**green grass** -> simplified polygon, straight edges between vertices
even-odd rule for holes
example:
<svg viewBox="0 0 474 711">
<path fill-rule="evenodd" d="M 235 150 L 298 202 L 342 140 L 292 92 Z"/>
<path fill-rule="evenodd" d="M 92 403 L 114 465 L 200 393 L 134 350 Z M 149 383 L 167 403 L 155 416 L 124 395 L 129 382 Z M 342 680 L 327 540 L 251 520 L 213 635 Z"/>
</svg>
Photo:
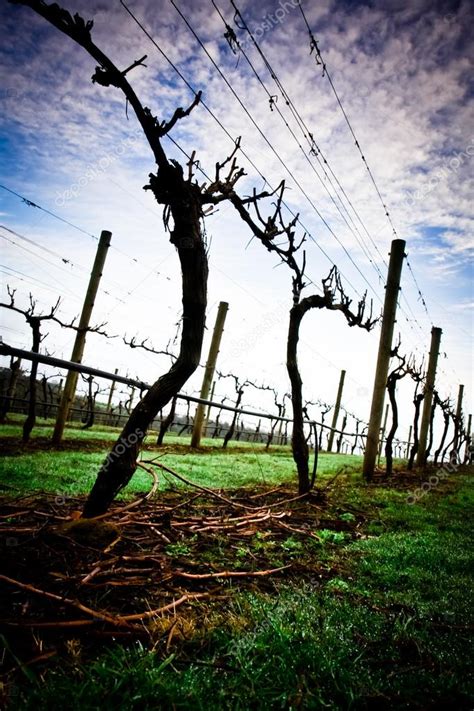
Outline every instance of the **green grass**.
<svg viewBox="0 0 474 711">
<path fill-rule="evenodd" d="M 66 426 L 64 437 L 65 440 L 76 440 L 85 441 L 99 438 L 113 442 L 120 432 L 120 428 L 104 426 L 97 426 L 84 430 L 81 427 L 80 423 L 71 423 Z M 21 440 L 23 416 L 15 415 L 10 415 L 8 424 L 1 425 L 1 437 L 17 437 Z M 51 438 L 53 433 L 55 420 L 51 419 L 44 420 L 40 419 L 33 430 L 31 436 L 33 440 L 37 438 Z"/>
<path fill-rule="evenodd" d="M 381 535 L 331 547 L 331 560 L 338 565 L 338 575 L 325 582 L 304 585 L 280 584 L 274 594 L 236 592 L 218 623 L 191 638 L 177 653 L 160 655 L 137 645 L 128 648 L 112 646 L 85 667 L 71 659 L 46 676 L 45 682 L 33 681 L 21 695 L 21 709 L 61 709 L 66 697 L 71 710 L 102 708 L 107 709 L 193 709 L 197 711 L 264 709 L 472 709 L 474 686 L 469 672 L 473 661 L 468 628 L 473 624 L 472 601 L 468 592 L 472 590 L 471 520 L 474 485 L 473 477 L 461 480 L 454 491 L 425 498 L 423 505 L 409 506 L 402 499 L 406 494 L 380 489 L 371 490 L 384 506 L 383 520 L 387 530 Z M 359 488 L 358 506 L 367 505 L 368 492 Z M 337 495 L 342 504 L 348 492 L 344 486 Z"/>
<path fill-rule="evenodd" d="M 73 422 L 66 425 L 64 433 L 64 442 L 77 440 L 84 441 L 99 439 L 113 442 L 121 432 L 121 427 L 114 427 L 100 424 L 84 430 L 78 422 Z M 1 437 L 16 437 L 21 439 L 24 416 L 14 414 L 9 416 L 9 422 L 1 427 Z M 55 423 L 55 419 L 38 419 L 31 436 L 33 440 L 37 438 L 51 438 Z M 172 444 L 189 445 L 191 437 L 188 433 L 180 436 L 172 432 L 165 435 L 164 446 Z M 232 439 L 228 444 L 228 449 L 237 448 L 251 449 L 257 447 L 263 447 L 264 443 L 249 442 Z M 202 437 L 202 446 L 218 449 L 222 449 L 222 439 L 217 439 Z M 158 434 L 156 430 L 150 430 L 147 437 L 147 441 L 150 445 L 155 442 Z M 271 444 L 271 450 L 287 449 L 281 445 Z"/>
<path fill-rule="evenodd" d="M 18 441 L 17 451 L 12 455 L 4 456 L 0 462 L 0 480 L 19 490 L 55 492 L 65 496 L 73 496 L 87 493 L 95 480 L 99 468 L 109 450 L 109 446 L 117 437 L 119 431 L 101 427 L 85 431 L 71 427 L 66 430 L 64 441 L 68 446 L 68 451 L 47 449 L 47 443 L 43 440 L 52 434 L 52 427 L 42 427 L 35 430 L 31 446 L 39 437 L 44 444 L 43 451 L 29 451 L 29 446 L 24 447 L 21 443 L 21 429 L 17 424 L 4 426 L 1 431 L 3 437 L 14 438 Z M 195 452 L 186 449 L 190 438 L 171 436 L 165 441 L 165 450 L 153 447 L 155 437 L 151 435 L 146 439 L 145 459 L 160 456 L 166 465 L 200 485 L 217 488 L 235 488 L 254 484 L 275 485 L 282 483 L 296 484 L 295 466 L 288 446 L 272 446 L 267 452 L 262 444 L 231 442 L 227 450 L 222 449 L 222 444 L 215 440 L 202 440 L 203 449 Z M 363 459 L 357 455 L 323 454 L 319 455 L 318 473 L 323 479 L 333 475 L 342 467 L 357 467 Z M 138 469 L 122 496 L 126 498 L 149 489 L 151 477 Z M 164 473 L 160 477 L 160 488 L 165 489 L 171 486 L 184 486 L 179 481 Z M 87 449 L 95 441 L 94 452 Z M 70 447 L 77 442 L 77 451 Z"/>
<path fill-rule="evenodd" d="M 227 601 L 194 602 L 186 614 L 197 621 L 186 638 L 166 651 L 166 636 L 153 652 L 138 644 L 128 646 L 109 644 L 86 659 L 79 646 L 70 645 L 41 677 L 33 668 L 26 670 L 23 682 L 16 687 L 11 708 L 55 711 L 67 707 L 73 711 L 103 710 L 177 709 L 197 711 L 291 709 L 433 709 L 471 710 L 474 704 L 472 625 L 474 477 L 470 474 L 452 475 L 415 505 L 407 504 L 407 491 L 382 485 L 364 486 L 358 472 L 343 474 L 332 483 L 324 516 L 353 526 L 357 518 L 360 537 L 354 540 L 343 531 L 334 530 L 323 523 L 317 533 L 321 541 L 289 535 L 284 541 L 273 541 L 259 534 L 235 548 L 235 562 L 265 552 L 271 562 L 314 561 L 324 573 L 302 583 L 298 578 L 245 592 L 231 585 Z M 289 450 L 277 447 L 269 452 L 215 451 L 196 454 L 167 453 L 163 461 L 197 482 L 225 488 L 296 481 Z M 6 458 L 2 479 L 24 491 L 40 488 L 66 495 L 86 492 L 105 453 L 76 451 L 20 454 Z M 327 482 L 347 458 L 321 456 L 322 481 Z M 194 555 L 193 539 L 168 545 L 167 555 L 178 558 Z M 128 493 L 148 489 L 148 476 L 140 471 L 132 481 Z M 218 564 L 221 542 L 217 538 L 207 561 Z"/>
<path fill-rule="evenodd" d="M 219 451 L 214 453 L 184 454 L 167 453 L 162 459 L 163 463 L 197 484 L 217 488 L 235 488 L 256 484 L 277 485 L 283 483 L 296 485 L 295 467 L 289 451 L 283 453 L 263 452 L 244 454 L 233 454 Z M 76 452 L 41 452 L 4 456 L 0 462 L 0 480 L 20 491 L 35 491 L 58 492 L 65 496 L 87 494 L 108 451 L 104 448 L 102 453 Z M 347 458 L 321 454 L 319 474 L 325 480 L 348 462 Z M 150 488 L 150 476 L 141 470 L 137 471 L 124 493 L 125 498 Z M 168 474 L 159 472 L 161 489 L 185 486 Z M 158 451 L 144 454 L 144 458 L 157 456 Z M 360 459 L 354 458 L 348 461 L 355 467 Z"/>
</svg>

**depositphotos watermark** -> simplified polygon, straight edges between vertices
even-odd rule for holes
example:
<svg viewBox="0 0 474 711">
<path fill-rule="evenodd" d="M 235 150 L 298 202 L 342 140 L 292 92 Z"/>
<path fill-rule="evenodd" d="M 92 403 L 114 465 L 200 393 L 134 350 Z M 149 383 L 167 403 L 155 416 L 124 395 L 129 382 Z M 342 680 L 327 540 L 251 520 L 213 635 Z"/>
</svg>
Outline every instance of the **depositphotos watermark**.
<svg viewBox="0 0 474 711">
<path fill-rule="evenodd" d="M 408 207 L 412 207 L 416 202 L 421 200 L 436 189 L 441 182 L 457 174 L 460 168 L 470 159 L 474 156 L 474 136 L 469 142 L 463 151 L 455 152 L 450 157 L 445 159 L 444 164 L 434 172 L 425 184 L 418 191 L 405 191 L 405 195 L 404 204 Z"/>
<path fill-rule="evenodd" d="M 277 8 L 273 12 L 262 15 L 262 20 L 251 28 L 251 31 L 253 36 L 257 42 L 268 32 L 278 25 L 282 24 L 291 11 L 300 6 L 300 0 L 279 0 Z M 247 50 L 253 45 L 252 40 L 249 36 L 245 36 L 243 39 L 239 39 L 239 44 L 242 49 Z"/>
<path fill-rule="evenodd" d="M 430 476 L 428 480 L 422 483 L 421 486 L 408 494 L 406 501 L 410 506 L 416 503 L 439 485 L 441 481 L 445 480 L 450 475 L 457 472 L 463 462 L 459 457 L 457 453 L 453 452 L 450 456 L 449 461 L 441 466 L 436 472 L 436 473 Z M 469 461 L 471 461 L 474 454 L 474 444 L 469 445 Z"/>
<path fill-rule="evenodd" d="M 112 463 L 145 436 L 144 432 L 138 427 L 134 432 L 129 434 L 126 438 L 120 438 L 120 441 L 107 456 L 107 457 L 102 468 L 103 471 L 107 471 Z"/>
<path fill-rule="evenodd" d="M 88 165 L 85 171 L 76 182 L 72 183 L 69 188 L 58 194 L 55 200 L 56 206 L 62 207 L 69 201 L 78 197 L 85 186 L 92 182 L 105 173 L 113 163 L 135 144 L 143 134 L 141 128 L 138 128 L 132 136 L 122 139 L 113 150 L 103 156 L 92 164 Z"/>
<path fill-rule="evenodd" d="M 281 326 L 282 321 L 288 317 L 288 310 L 287 305 L 284 301 L 280 301 L 273 310 L 266 313 L 255 327 L 246 333 L 240 338 L 230 343 L 230 347 L 229 358 L 236 358 L 246 353 L 258 343 L 263 336 L 277 326 Z"/>
</svg>

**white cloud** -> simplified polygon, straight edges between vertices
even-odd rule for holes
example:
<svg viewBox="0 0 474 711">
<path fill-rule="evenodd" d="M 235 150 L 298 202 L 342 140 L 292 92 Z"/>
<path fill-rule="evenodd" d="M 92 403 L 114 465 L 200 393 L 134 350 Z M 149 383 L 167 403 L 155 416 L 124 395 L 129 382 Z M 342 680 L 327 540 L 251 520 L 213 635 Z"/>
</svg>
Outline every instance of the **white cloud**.
<svg viewBox="0 0 474 711">
<path fill-rule="evenodd" d="M 376 7 L 327 2 L 308 7 L 308 16 L 337 88 L 401 236 L 407 239 L 410 260 L 430 307 L 430 296 L 464 315 L 464 328 L 471 329 L 465 305 L 470 284 L 466 261 L 472 247 L 472 156 L 465 157 L 457 168 L 452 161 L 472 144 L 472 104 L 466 96 L 466 76 L 470 63 L 464 45 L 470 5 L 464 1 L 454 17 L 439 12 L 428 2 L 394 3 Z M 106 270 L 114 286 L 98 305 L 98 319 L 108 314 L 112 331 L 139 332 L 161 346 L 168 340 L 180 309 L 177 262 L 161 225 L 161 209 L 142 188 L 155 165 L 144 138 L 128 144 L 125 154 L 117 156 L 117 147 L 135 134 L 136 120 L 118 92 L 91 84 L 95 63 L 81 50 L 25 8 L 8 7 L 1 10 L 8 24 L 0 64 L 8 91 L 1 94 L 3 114 L 0 125 L 11 138 L 1 174 L 2 181 L 96 235 L 103 227 L 113 230 L 113 244 L 128 255 L 138 255 L 141 266 L 113 250 Z M 297 7 L 263 35 L 261 44 L 374 239 L 380 255 L 349 208 L 350 215 L 359 228 L 358 240 L 346 224 L 279 118 L 242 56 L 238 62 L 223 39 L 224 26 L 210 4 L 179 3 L 275 148 L 339 236 L 381 299 L 384 291 L 358 242 L 364 241 L 382 271 L 393 235 L 325 77 L 309 55 L 309 40 Z M 272 185 L 287 177 L 287 201 L 359 293 L 368 286 L 318 218 L 218 76 L 170 4 L 148 0 L 134 6 L 137 15 L 196 89 L 204 89 L 204 100 L 234 136 L 242 135 L 243 146 Z M 289 298 L 290 276 L 273 262 L 255 240 L 243 251 L 250 237 L 230 208 L 224 208 L 206 222 L 212 236 L 209 323 L 220 298 L 231 300 L 229 328 L 236 337 L 258 327 L 260 312 L 271 310 L 276 299 Z M 124 68 L 147 52 L 146 68 L 137 68 L 131 76 L 135 89 L 161 120 L 170 116 L 177 105 L 187 105 L 193 96 L 120 6 L 82 1 L 78 10 L 95 17 L 94 39 Z M 305 381 L 315 396 L 333 399 L 339 369 L 350 361 L 354 382 L 347 395 L 356 401 L 361 384 L 370 389 L 377 335 L 358 334 L 319 312 L 307 322 L 301 357 Z M 17 213 L 12 225 L 84 265 L 91 264 L 94 242 L 10 200 L 3 210 Z M 203 168 L 211 174 L 216 160 L 228 154 L 232 144 L 201 105 L 172 133 L 189 153 L 194 148 Z M 281 313 L 281 328 L 269 333 L 233 366 L 248 377 L 255 361 L 268 381 L 287 378 L 283 369 L 285 313 Z M 85 279 L 75 281 L 9 247 L 9 265 L 29 275 L 57 279 L 58 287 L 65 290 L 64 308 L 75 314 L 79 304 L 66 298 L 66 287 L 80 295 Z M 430 324 L 406 269 L 403 287 L 423 330 L 400 314 L 406 348 L 428 349 Z M 151 379 L 155 373 L 153 361 L 137 354 L 118 347 L 104 348 L 98 341 L 89 352 L 91 359 L 109 350 L 108 362 L 137 369 Z M 457 378 L 470 379 L 468 346 L 457 352 L 457 333 L 447 328 L 445 350 L 456 354 Z M 308 273 L 317 284 L 330 265 L 308 238 Z M 280 6 L 275 1 L 259 9 L 245 2 L 242 10 L 254 28 Z M 249 46 L 248 53 L 272 94 L 278 92 L 256 52 Z M 278 106 L 306 149 L 304 139 L 280 96 Z M 263 183 L 243 157 L 248 176 L 242 189 Z M 90 179 L 86 174 L 103 158 L 109 158 L 107 168 Z M 436 323 L 445 324 L 447 314 L 436 306 L 429 308 Z M 58 199 L 78 184 L 77 196 L 59 205 Z M 369 402 L 353 402 L 361 416 L 368 417 Z M 66 339 L 57 334 L 58 347 L 67 355 Z M 319 361 L 318 353 L 328 357 L 334 366 Z M 331 186 L 315 163 L 325 185 Z"/>
</svg>

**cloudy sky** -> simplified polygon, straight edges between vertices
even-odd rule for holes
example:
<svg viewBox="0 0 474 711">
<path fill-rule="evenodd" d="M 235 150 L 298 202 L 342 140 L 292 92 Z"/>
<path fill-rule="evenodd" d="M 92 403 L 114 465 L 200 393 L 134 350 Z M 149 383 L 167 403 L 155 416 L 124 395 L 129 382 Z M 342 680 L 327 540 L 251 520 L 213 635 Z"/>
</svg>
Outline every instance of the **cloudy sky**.
<svg viewBox="0 0 474 711">
<path fill-rule="evenodd" d="M 0 51 L 1 184 L 75 225 L 70 226 L 0 188 L 2 301 L 6 299 L 6 284 L 16 288 L 17 303 L 25 305 L 30 290 L 45 311 L 61 296 L 61 316 L 66 319 L 78 314 L 101 229 L 114 233 L 93 320 L 108 322 L 108 331 L 121 337 L 110 341 L 90 335 L 84 362 L 152 381 L 168 366 L 168 358 L 130 349 L 120 341 L 123 334 L 147 339 L 159 349 L 175 337 L 180 315 L 179 264 L 162 224 L 161 209 L 143 188 L 155 165 L 149 148 L 120 92 L 90 83 L 95 64 L 83 50 L 28 9 L 2 1 L 0 8 L 3 36 Z M 384 296 L 383 279 L 394 233 L 326 75 L 310 50 L 310 38 L 296 0 L 257 3 L 239 1 L 235 3 L 305 125 L 303 132 L 247 33 L 234 24 L 234 9 L 228 0 L 151 0 L 130 0 L 129 8 L 163 52 L 152 43 L 118 0 L 80 0 L 63 6 L 94 20 L 93 40 L 123 69 L 146 54 L 145 64 L 128 75 L 141 100 L 162 121 L 193 100 L 192 90 L 202 90 L 204 102 L 173 130 L 172 137 L 187 154 L 194 152 L 207 176 L 232 149 L 232 137 L 243 136 L 239 162 L 246 170 L 242 194 L 287 180 L 286 202 L 308 232 L 306 244 L 308 295 L 336 263 L 355 302 L 366 289 L 378 313 Z M 334 85 L 399 236 L 407 242 L 408 263 L 404 267 L 397 331 L 401 334 L 401 350 L 420 359 L 428 349 L 432 324 L 443 328 L 439 380 L 440 395 L 456 397 L 459 382 L 466 386 L 466 412 L 472 412 L 472 171 L 474 155 L 472 69 L 472 3 L 464 2 L 305 0 L 303 8 Z M 291 276 L 251 236 L 231 206 L 223 206 L 206 220 L 210 265 L 207 347 L 220 299 L 230 304 L 220 359 L 220 369 L 285 391 L 288 387 L 284 362 L 287 313 L 291 300 Z M 348 328 L 340 314 L 309 313 L 302 329 L 300 358 L 307 399 L 333 402 L 341 368 L 348 370 L 344 406 L 367 420 L 379 334 Z M 29 348 L 30 337 L 21 317 L 1 310 L 3 341 Z M 73 333 L 51 327 L 43 346 L 59 357 L 69 358 Z M 401 385 L 404 408 L 399 435 L 406 436 L 411 417 L 412 385 Z M 225 25 L 215 6 L 237 35 L 250 62 L 224 39 Z M 249 390 L 245 404 L 266 409 L 271 403 Z M 169 157 L 187 161 L 172 142 L 164 141 Z M 198 389 L 202 370 L 186 386 L 189 393 Z M 313 154 L 303 134 L 306 130 L 314 136 Z M 221 382 L 216 393 L 222 398 L 229 386 Z M 204 51 L 176 7 L 204 45 Z M 229 88 L 211 60 L 218 66 L 235 93 Z M 180 71 L 190 89 L 168 61 Z"/>
</svg>

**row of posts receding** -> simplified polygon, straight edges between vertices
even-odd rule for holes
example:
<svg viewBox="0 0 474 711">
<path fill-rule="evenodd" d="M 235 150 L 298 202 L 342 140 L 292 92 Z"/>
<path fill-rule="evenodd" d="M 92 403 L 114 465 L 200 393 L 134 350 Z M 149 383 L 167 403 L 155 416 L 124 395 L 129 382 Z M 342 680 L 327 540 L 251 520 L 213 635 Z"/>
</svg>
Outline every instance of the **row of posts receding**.
<svg viewBox="0 0 474 711">
<path fill-rule="evenodd" d="M 391 356 L 394 330 L 406 244 L 404 240 L 396 239 L 392 241 L 386 286 L 378 353 L 363 466 L 364 476 L 368 479 L 372 478 L 381 450 L 381 445 L 386 427 L 387 409 L 384 426 L 382 423 L 386 386 Z M 102 231 L 100 238 L 79 322 L 71 357 L 71 362 L 82 363 L 86 337 L 112 236 L 110 231 Z M 442 329 L 433 326 L 428 366 L 424 388 L 424 396 L 416 464 L 421 467 L 425 458 Z M 211 394 L 218 355 L 229 304 L 222 301 L 219 306 L 200 393 L 202 399 L 207 400 Z M 70 370 L 67 375 L 58 410 L 52 441 L 57 445 L 61 442 L 69 412 L 74 400 L 77 384 L 78 373 Z M 340 377 L 327 450 L 332 452 L 341 403 L 346 371 L 342 370 Z M 194 420 L 191 443 L 192 447 L 200 446 L 204 422 L 207 418 L 205 405 L 200 403 L 197 407 Z M 461 416 L 463 387 L 461 385 L 457 405 L 457 418 Z M 109 391 L 107 410 L 111 407 L 115 384 L 114 380 Z"/>
</svg>

